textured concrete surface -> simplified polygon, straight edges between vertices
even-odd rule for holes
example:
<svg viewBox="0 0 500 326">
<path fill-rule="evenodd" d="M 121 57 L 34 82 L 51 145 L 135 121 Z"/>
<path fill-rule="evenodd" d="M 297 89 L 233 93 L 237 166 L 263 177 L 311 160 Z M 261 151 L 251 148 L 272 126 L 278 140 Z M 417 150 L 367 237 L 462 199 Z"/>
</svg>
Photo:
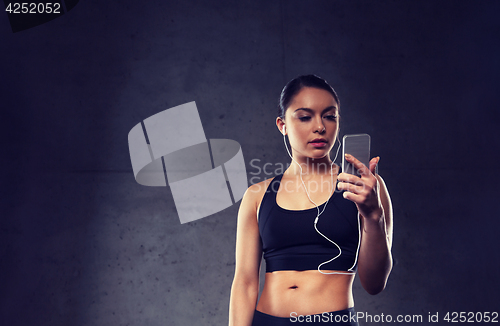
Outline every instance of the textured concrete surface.
<svg viewBox="0 0 500 326">
<path fill-rule="evenodd" d="M 298 74 L 315 73 L 327 79 L 338 92 L 341 103 L 341 134 L 366 132 L 372 135 L 372 154 L 381 156 L 379 173 L 384 177 L 392 195 L 395 217 L 394 253 L 395 265 L 385 292 L 371 297 L 355 282 L 356 310 L 376 314 L 422 314 L 426 320 L 428 313 L 498 311 L 499 271 L 497 198 L 499 194 L 497 166 L 499 145 L 498 81 L 499 69 L 500 2 L 494 1 L 219 1 L 214 4 L 202 1 L 82 1 L 67 14 L 46 24 L 15 34 L 11 32 L 6 15 L 0 14 L 0 91 L 2 155 L 0 241 L 0 325 L 227 325 L 230 286 L 233 276 L 237 205 L 201 220 L 180 225 L 169 188 L 144 187 L 135 182 L 128 152 L 127 133 L 140 121 L 167 108 L 196 100 L 207 138 L 232 138 L 242 145 L 249 179 L 255 183 L 273 175 L 288 159 L 275 125 L 277 99 L 284 83 Z M 268 174 L 260 169 L 266 162 L 273 165 Z"/>
</svg>

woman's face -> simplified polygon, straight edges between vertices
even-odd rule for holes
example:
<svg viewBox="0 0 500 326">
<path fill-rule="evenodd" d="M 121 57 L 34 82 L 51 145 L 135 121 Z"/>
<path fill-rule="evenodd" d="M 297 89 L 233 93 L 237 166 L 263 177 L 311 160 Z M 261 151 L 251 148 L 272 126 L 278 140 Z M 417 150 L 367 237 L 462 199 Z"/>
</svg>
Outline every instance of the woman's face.
<svg viewBox="0 0 500 326">
<path fill-rule="evenodd" d="M 328 155 L 334 145 L 339 128 L 338 104 L 334 98 L 328 91 L 321 89 L 309 87 L 303 87 L 295 96 L 286 111 L 284 121 L 278 118 L 277 123 L 279 129 L 283 132 L 283 125 L 286 125 L 286 130 L 292 149 L 293 156 L 297 159 L 313 158 L 314 159 L 321 159 Z"/>
</svg>

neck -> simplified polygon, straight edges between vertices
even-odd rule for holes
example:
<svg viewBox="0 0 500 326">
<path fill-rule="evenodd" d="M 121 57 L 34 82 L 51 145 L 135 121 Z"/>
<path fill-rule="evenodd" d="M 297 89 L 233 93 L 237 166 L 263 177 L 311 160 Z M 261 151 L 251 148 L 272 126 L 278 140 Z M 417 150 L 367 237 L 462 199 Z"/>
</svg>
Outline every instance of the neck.
<svg viewBox="0 0 500 326">
<path fill-rule="evenodd" d="M 320 175 L 333 173 L 335 167 L 332 161 L 329 156 L 317 159 L 309 158 L 310 157 L 298 158 L 295 154 L 289 169 L 290 173 L 298 175 Z"/>
</svg>

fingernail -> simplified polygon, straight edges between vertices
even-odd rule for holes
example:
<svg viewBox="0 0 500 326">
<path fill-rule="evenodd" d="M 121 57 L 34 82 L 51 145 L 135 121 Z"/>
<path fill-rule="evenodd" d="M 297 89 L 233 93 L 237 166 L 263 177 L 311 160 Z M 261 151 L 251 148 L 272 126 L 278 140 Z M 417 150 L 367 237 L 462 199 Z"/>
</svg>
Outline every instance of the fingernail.
<svg viewBox="0 0 500 326">
<path fill-rule="evenodd" d="M 349 154 L 345 154 L 346 159 L 347 158 L 351 158 L 351 155 Z"/>
<path fill-rule="evenodd" d="M 377 158 L 377 165 L 379 163 L 380 159 L 379 155 Z"/>
</svg>

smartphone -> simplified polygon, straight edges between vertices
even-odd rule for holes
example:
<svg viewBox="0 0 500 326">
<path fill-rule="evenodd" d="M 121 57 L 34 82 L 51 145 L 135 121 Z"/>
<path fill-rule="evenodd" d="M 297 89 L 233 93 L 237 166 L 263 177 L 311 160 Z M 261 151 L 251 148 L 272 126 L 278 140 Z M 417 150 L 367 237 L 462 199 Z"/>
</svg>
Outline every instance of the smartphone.
<svg viewBox="0 0 500 326">
<path fill-rule="evenodd" d="M 370 154 L 370 146 L 371 140 L 369 134 L 354 134 L 350 135 L 345 135 L 343 138 L 343 144 L 342 167 L 342 172 L 360 176 L 356 168 L 350 163 L 345 160 L 345 154 L 349 154 L 353 156 L 363 163 L 367 167 L 369 168 Z"/>
</svg>

